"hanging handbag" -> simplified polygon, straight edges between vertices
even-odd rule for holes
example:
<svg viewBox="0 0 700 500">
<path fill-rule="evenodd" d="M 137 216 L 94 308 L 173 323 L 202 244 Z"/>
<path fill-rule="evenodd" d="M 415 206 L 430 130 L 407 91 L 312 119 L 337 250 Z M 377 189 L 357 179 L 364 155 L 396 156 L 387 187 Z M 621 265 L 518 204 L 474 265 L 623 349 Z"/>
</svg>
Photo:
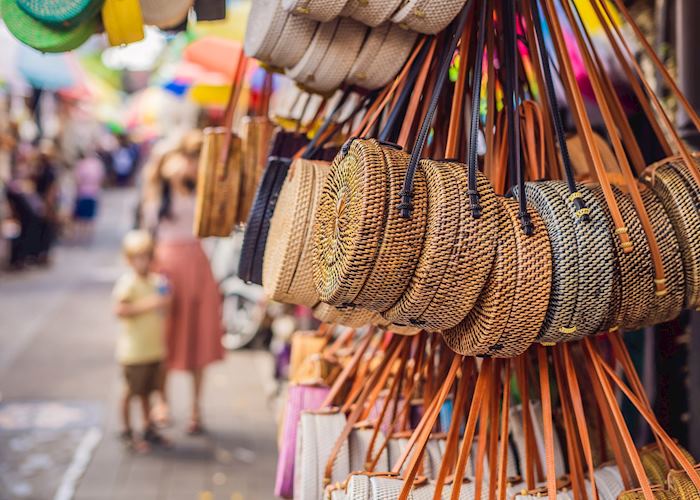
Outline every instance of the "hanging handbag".
<svg viewBox="0 0 700 500">
<path fill-rule="evenodd" d="M 194 0 L 140 0 L 144 23 L 148 25 L 152 25 L 162 29 L 168 29 L 175 28 L 184 21 L 186 21 L 189 10 L 193 6 Z"/>
<path fill-rule="evenodd" d="M 408 0 L 401 3 L 401 6 L 391 18 L 392 22 L 396 23 L 404 28 L 427 34 L 435 34 L 445 29 L 462 10 L 467 0 Z"/>
<path fill-rule="evenodd" d="M 226 17 L 226 0 L 194 0 L 194 9 L 198 22 L 205 21 L 211 21 L 224 20 Z"/>
<path fill-rule="evenodd" d="M 109 43 L 113 46 L 118 46 L 136 42 L 144 39 L 143 19 L 142 19 L 140 3 L 136 0 L 105 0 L 102 9 L 102 20 Z"/>
<path fill-rule="evenodd" d="M 321 22 L 327 22 L 336 18 L 340 15 L 348 0 L 282 0 L 282 5 L 285 10 L 298 16 L 308 17 L 310 19 Z"/>
<path fill-rule="evenodd" d="M 347 0 L 341 15 L 351 17 L 357 21 L 372 27 L 376 27 L 388 21 L 400 6 L 402 4 L 401 0 L 386 0 L 379 2 L 373 2 L 362 0 Z"/>
</svg>

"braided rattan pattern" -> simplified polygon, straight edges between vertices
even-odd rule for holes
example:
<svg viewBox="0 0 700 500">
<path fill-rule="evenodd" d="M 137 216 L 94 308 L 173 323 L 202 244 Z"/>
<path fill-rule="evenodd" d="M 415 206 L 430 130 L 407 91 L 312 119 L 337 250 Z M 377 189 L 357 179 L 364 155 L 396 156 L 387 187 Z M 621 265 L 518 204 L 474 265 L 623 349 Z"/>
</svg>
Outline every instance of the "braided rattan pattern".
<svg viewBox="0 0 700 500">
<path fill-rule="evenodd" d="M 392 21 L 407 29 L 427 34 L 434 34 L 439 32 L 446 28 L 450 23 L 459 13 L 465 4 L 467 0 L 408 0 L 401 7 L 392 17 Z"/>
<path fill-rule="evenodd" d="M 423 245 L 427 223 L 427 190 L 425 177 L 422 170 L 417 170 L 414 178 L 413 201 L 413 209 L 411 217 L 407 218 L 402 217 L 397 207 L 410 157 L 406 152 L 387 146 L 381 146 L 388 174 L 388 190 L 384 208 L 384 228 L 380 244 L 371 270 L 367 279 L 352 303 L 379 312 L 384 312 L 396 303 L 404 293 L 416 269 Z"/>
<path fill-rule="evenodd" d="M 495 259 L 485 286 L 471 311 L 456 327 L 444 330 L 442 334 L 447 345 L 454 351 L 463 355 L 486 355 L 498 341 L 507 324 L 513 304 L 517 281 L 516 275 L 513 271 L 517 264 L 517 255 L 515 235 L 514 229 L 509 217 L 505 214 L 501 199 L 497 197 L 498 209 L 496 216 L 498 236 Z"/>
<path fill-rule="evenodd" d="M 252 2 L 247 25 L 244 46 L 245 53 L 249 56 L 265 61 L 269 60 L 271 54 L 285 25 L 288 15 L 281 6 L 281 0 L 258 0 Z"/>
<path fill-rule="evenodd" d="M 517 254 L 517 265 L 512 271 L 516 273 L 517 279 L 513 303 L 507 325 L 498 341 L 489 351 L 489 355 L 499 357 L 514 357 L 525 351 L 535 340 L 545 319 L 550 298 L 552 279 L 552 259 L 550 242 L 544 223 L 535 210 L 529 210 L 535 232 L 529 236 L 522 232 L 518 215 L 520 206 L 515 199 L 501 199 L 505 214 L 509 217 L 514 229 Z"/>
<path fill-rule="evenodd" d="M 322 302 L 313 308 L 313 316 L 320 321 L 327 323 L 332 323 L 352 327 L 360 327 L 372 323 L 375 318 L 376 313 L 359 308 L 345 310 L 341 310 Z"/>
<path fill-rule="evenodd" d="M 619 245 L 615 245 L 616 260 L 615 258 L 616 273 L 619 283 L 617 293 L 609 303 L 615 306 L 616 311 L 610 311 L 607 318 L 600 330 L 613 329 L 618 326 L 627 329 L 635 329 L 643 325 L 650 305 L 654 302 L 655 294 L 654 275 L 649 244 L 635 208 L 630 198 L 622 193 L 619 189 L 613 187 L 613 191 L 628 231 L 630 238 L 634 245 L 634 251 L 626 254 Z M 605 206 L 605 199 L 600 185 L 589 186 L 601 205 Z M 614 232 L 615 226 L 611 216 L 605 211 L 609 231 Z"/>
<path fill-rule="evenodd" d="M 549 236 L 552 258 L 552 282 L 548 309 L 537 340 L 541 342 L 559 342 L 579 338 L 575 331 L 570 333 L 575 325 L 575 308 L 578 292 L 578 253 L 573 221 L 569 215 L 569 208 L 549 182 L 531 182 L 526 184 L 527 198 L 543 220 Z"/>
<path fill-rule="evenodd" d="M 428 188 L 428 221 L 425 240 L 418 264 L 407 290 L 398 303 L 383 315 L 398 324 L 413 324 L 429 330 L 441 330 L 454 327 L 464 319 L 473 307 L 485 285 L 495 257 L 498 203 L 488 180 L 480 172 L 477 177 L 483 213 L 482 217 L 476 219 L 471 216 L 471 208 L 467 194 L 468 178 L 465 165 L 423 159 L 419 165 L 426 177 Z"/>
<path fill-rule="evenodd" d="M 326 23 L 320 23 L 311 41 L 308 45 L 304 54 L 297 64 L 286 71 L 287 76 L 301 83 L 312 80 L 332 41 L 339 23 L 339 19 Z"/>
<path fill-rule="evenodd" d="M 388 187 L 387 171 L 383 154 L 376 140 L 353 140 L 346 155 L 338 155 L 331 166 L 318 207 L 313 230 L 313 270 L 316 287 L 322 301 L 335 305 L 353 302 L 369 275 L 378 252 L 383 230 Z"/>
<path fill-rule="evenodd" d="M 346 79 L 347 83 L 356 85 L 370 90 L 382 87 L 389 83 L 402 68 L 411 51 L 417 36 L 415 32 L 404 30 L 391 23 L 387 23 L 371 30 L 355 62 Z"/>
<path fill-rule="evenodd" d="M 318 92 L 325 93 L 335 90 L 340 86 L 348 75 L 362 47 L 368 29 L 363 25 L 350 19 L 342 18 L 339 22 L 332 41 L 328 47 L 324 56 L 313 74 L 307 76 L 305 80 L 297 80 L 310 89 Z"/>
<path fill-rule="evenodd" d="M 281 68 L 292 67 L 300 61 L 309 46 L 317 28 L 318 28 L 318 23 L 309 19 L 290 15 L 287 18 L 283 28 L 279 34 L 277 42 L 271 52 L 269 58 L 266 62 L 273 66 Z"/>
<path fill-rule="evenodd" d="M 314 201 L 314 188 L 316 172 L 313 162 L 298 158 L 290 168 L 280 193 L 270 225 L 263 264 L 263 288 L 270 299 L 279 301 L 303 304 L 313 306 L 318 300 L 312 281 L 309 291 L 297 290 L 302 294 L 298 297 L 288 293 L 300 265 L 303 247 L 307 239 L 308 227 L 311 223 L 309 213 Z"/>
<path fill-rule="evenodd" d="M 609 303 L 613 298 L 613 291 L 615 279 L 614 233 L 609 230 L 604 213 L 607 207 L 603 207 L 596 199 L 591 190 L 579 184 L 577 188 L 590 211 L 590 220 L 586 222 L 575 215 L 575 205 L 568 202 L 569 191 L 565 181 L 551 181 L 552 186 L 559 192 L 568 208 L 577 240 L 578 258 L 578 289 L 575 318 L 578 336 L 598 334 L 607 316 Z"/>
<path fill-rule="evenodd" d="M 661 201 L 673 225 L 681 250 L 685 275 L 686 293 L 686 307 L 700 308 L 700 210 L 693 195 L 693 189 L 673 165 L 678 159 L 671 159 L 651 166 L 645 172 L 644 179 L 653 189 Z"/>
<path fill-rule="evenodd" d="M 343 16 L 348 16 L 360 22 L 369 26 L 375 27 L 389 20 L 397 9 L 401 6 L 402 0 L 348 0 L 346 5 L 342 12 Z"/>
<path fill-rule="evenodd" d="M 327 22 L 339 16 L 345 7 L 347 0 L 282 0 L 284 9 L 298 16 L 303 16 L 321 22 Z"/>
<path fill-rule="evenodd" d="M 346 496 L 351 499 L 360 499 L 364 500 L 369 498 L 371 486 L 369 476 L 362 474 L 351 474 L 349 477 L 346 490 Z"/>
<path fill-rule="evenodd" d="M 668 486 L 672 493 L 676 494 L 680 500 L 700 500 L 700 494 L 694 484 L 685 471 L 681 470 L 673 470 L 668 473 Z"/>
</svg>

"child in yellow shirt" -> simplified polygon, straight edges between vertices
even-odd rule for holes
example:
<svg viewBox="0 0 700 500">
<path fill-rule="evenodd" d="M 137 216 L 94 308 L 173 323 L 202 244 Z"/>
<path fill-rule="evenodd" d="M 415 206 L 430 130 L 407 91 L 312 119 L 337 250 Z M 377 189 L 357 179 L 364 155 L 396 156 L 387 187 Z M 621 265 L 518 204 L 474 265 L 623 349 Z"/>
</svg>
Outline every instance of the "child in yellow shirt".
<svg viewBox="0 0 700 500">
<path fill-rule="evenodd" d="M 165 277 L 151 272 L 154 243 L 149 233 L 145 231 L 131 231 L 125 237 L 123 243 L 123 252 L 131 270 L 119 278 L 114 288 L 113 294 L 116 302 L 115 313 L 121 319 L 122 327 L 117 343 L 116 357 L 123 369 L 126 385 L 121 407 L 123 426 L 122 439 L 128 447 L 137 451 L 147 451 L 150 444 L 158 445 L 167 444 L 165 440 L 156 430 L 151 420 L 150 394 L 159 387 L 162 374 L 162 361 L 165 356 L 164 330 L 165 326 L 165 313 L 170 304 L 171 297 Z M 136 439 L 132 431 L 130 406 L 133 399 L 138 399 L 142 410 L 144 425 L 143 439 Z"/>
</svg>

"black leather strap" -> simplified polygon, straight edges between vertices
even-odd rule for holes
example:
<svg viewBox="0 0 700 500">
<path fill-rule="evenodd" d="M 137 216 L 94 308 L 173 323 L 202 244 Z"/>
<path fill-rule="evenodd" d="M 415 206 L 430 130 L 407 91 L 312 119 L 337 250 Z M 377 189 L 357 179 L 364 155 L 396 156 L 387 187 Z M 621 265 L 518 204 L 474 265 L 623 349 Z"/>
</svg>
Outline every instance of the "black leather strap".
<svg viewBox="0 0 700 500">
<path fill-rule="evenodd" d="M 439 100 L 441 92 L 444 86 L 455 49 L 464 29 L 470 8 L 475 4 L 472 0 L 462 11 L 453 23 L 445 50 L 442 55 L 434 90 L 429 106 L 415 142 L 404 181 L 404 186 L 400 193 L 401 201 L 397 207 L 402 217 L 409 218 L 412 212 L 413 184 L 416 169 L 420 160 L 430 129 Z"/>
</svg>

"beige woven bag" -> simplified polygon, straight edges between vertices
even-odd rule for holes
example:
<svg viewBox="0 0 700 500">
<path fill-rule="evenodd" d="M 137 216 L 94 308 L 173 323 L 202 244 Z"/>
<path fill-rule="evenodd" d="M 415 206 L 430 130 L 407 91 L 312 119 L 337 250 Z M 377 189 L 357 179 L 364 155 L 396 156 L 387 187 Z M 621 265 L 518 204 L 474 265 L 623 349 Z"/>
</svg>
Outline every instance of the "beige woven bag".
<svg viewBox="0 0 700 500">
<path fill-rule="evenodd" d="M 391 17 L 402 4 L 402 0 L 347 0 L 345 7 L 341 15 L 350 17 L 369 26 L 375 27 L 389 20 Z"/>
<path fill-rule="evenodd" d="M 340 16 L 348 0 L 283 0 L 282 4 L 285 10 L 299 16 L 303 16 L 321 22 L 328 22 Z"/>
<path fill-rule="evenodd" d="M 364 42 L 367 29 L 364 25 L 347 18 L 341 18 L 330 22 L 321 24 L 300 61 L 286 73 L 305 88 L 318 93 L 328 93 L 338 88 L 347 77 L 355 62 Z"/>
<path fill-rule="evenodd" d="M 263 268 L 263 287 L 268 297 L 274 300 L 290 303 L 313 306 L 319 302 L 318 295 L 314 286 L 310 254 L 311 250 L 310 237 L 318 199 L 328 170 L 328 162 L 297 159 L 290 168 L 279 196 L 271 222 L 265 250 Z"/>
<path fill-rule="evenodd" d="M 404 28 L 427 34 L 435 34 L 445 29 L 460 12 L 466 3 L 466 0 L 407 0 L 393 16 L 391 20 Z"/>
<path fill-rule="evenodd" d="M 306 18 L 292 15 L 283 9 L 282 0 L 256 0 L 252 4 L 247 26 L 244 44 L 246 54 L 272 66 L 282 68 L 294 66 L 300 61 L 311 41 L 318 26 L 317 22 Z"/>
<path fill-rule="evenodd" d="M 414 32 L 402 29 L 391 23 L 386 23 L 370 30 L 364 43 L 346 79 L 346 83 L 359 86 L 371 90 L 385 86 L 396 76 L 409 56 L 418 34 Z"/>
</svg>

